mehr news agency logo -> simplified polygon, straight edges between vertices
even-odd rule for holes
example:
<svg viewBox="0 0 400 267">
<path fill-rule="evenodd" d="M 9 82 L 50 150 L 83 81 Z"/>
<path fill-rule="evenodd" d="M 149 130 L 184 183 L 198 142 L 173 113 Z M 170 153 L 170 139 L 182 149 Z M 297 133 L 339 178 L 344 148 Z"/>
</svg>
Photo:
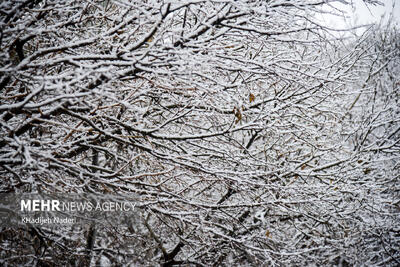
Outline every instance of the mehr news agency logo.
<svg viewBox="0 0 400 267">
<path fill-rule="evenodd" d="M 69 224 L 76 223 L 76 217 L 73 216 L 69 217 L 65 217 L 66 214 L 71 214 L 76 213 L 87 214 L 87 212 L 133 212 L 135 208 L 136 203 L 128 201 L 108 201 L 96 202 L 94 203 L 90 201 L 71 201 L 67 202 L 54 199 L 20 199 L 20 211 L 24 213 L 41 212 L 60 212 L 64 214 L 64 217 L 54 216 L 53 217 L 49 216 L 45 217 L 43 216 L 36 217 L 26 216 L 22 216 L 22 223 L 41 224 Z"/>
</svg>

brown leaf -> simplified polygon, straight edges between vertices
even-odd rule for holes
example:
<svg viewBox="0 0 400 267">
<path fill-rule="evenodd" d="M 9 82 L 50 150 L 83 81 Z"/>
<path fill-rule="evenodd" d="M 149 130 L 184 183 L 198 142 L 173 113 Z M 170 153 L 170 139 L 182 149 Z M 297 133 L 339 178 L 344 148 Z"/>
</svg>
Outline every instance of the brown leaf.
<svg viewBox="0 0 400 267">
<path fill-rule="evenodd" d="M 234 113 L 237 119 L 235 123 L 237 124 L 240 120 L 241 122 L 242 116 L 242 115 L 240 111 L 241 110 L 235 107 L 234 109 Z"/>
<path fill-rule="evenodd" d="M 254 94 L 250 93 L 249 98 L 250 103 L 252 103 L 255 99 L 255 98 Z"/>
<path fill-rule="evenodd" d="M 266 238 L 270 238 L 271 236 L 271 234 L 269 230 L 267 230 L 265 236 L 266 234 Z"/>
</svg>

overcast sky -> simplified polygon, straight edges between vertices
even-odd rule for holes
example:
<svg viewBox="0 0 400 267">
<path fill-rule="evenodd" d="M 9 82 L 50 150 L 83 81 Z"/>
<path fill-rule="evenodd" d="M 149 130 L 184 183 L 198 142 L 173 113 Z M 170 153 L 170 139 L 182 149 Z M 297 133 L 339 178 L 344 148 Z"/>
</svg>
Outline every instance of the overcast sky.
<svg viewBox="0 0 400 267">
<path fill-rule="evenodd" d="M 333 4 L 334 7 L 339 9 L 345 12 L 348 18 L 346 19 L 338 16 L 328 15 L 319 16 L 318 19 L 324 24 L 330 27 L 338 29 L 342 29 L 347 28 L 353 26 L 361 25 L 373 23 L 378 23 L 382 20 L 385 24 L 386 23 L 390 14 L 393 13 L 393 16 L 397 25 L 400 26 L 400 0 L 380 0 L 384 5 L 367 5 L 361 0 L 346 0 L 346 2 L 352 3 L 352 8 L 351 6 L 342 4 L 343 1 L 339 0 Z"/>
</svg>

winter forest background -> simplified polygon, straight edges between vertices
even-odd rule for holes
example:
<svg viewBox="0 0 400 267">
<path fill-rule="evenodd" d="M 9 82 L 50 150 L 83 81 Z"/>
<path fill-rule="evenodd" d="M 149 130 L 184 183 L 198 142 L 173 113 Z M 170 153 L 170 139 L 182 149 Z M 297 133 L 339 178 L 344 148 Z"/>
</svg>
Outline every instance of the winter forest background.
<svg viewBox="0 0 400 267">
<path fill-rule="evenodd" d="M 315 16 L 323 11 L 330 0 L 117 0 L 113 1 L 81 0 L 2 0 L 0 4 L 0 189 L 2 193 L 29 192 L 92 193 L 134 196 L 138 199 L 136 214 L 126 225 L 91 225 L 58 229 L 32 226 L 21 228 L 2 227 L 0 235 L 0 266 L 55 266 L 110 265 L 155 266 L 278 266 L 331 265 L 400 266 L 400 31 L 390 24 L 379 27 L 370 27 L 358 37 L 349 33 L 340 38 L 318 23 Z M 376 0 L 364 0 L 365 4 L 378 4 Z"/>
</svg>

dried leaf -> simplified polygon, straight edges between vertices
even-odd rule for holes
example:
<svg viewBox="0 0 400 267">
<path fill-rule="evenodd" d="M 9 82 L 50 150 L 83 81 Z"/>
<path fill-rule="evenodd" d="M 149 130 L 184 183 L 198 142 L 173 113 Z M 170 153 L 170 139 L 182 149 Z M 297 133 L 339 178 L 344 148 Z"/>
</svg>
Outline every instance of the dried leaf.
<svg viewBox="0 0 400 267">
<path fill-rule="evenodd" d="M 266 234 L 266 238 L 270 238 L 271 236 L 271 234 L 269 230 L 267 230 L 265 236 Z"/>
<path fill-rule="evenodd" d="M 147 43 L 151 43 L 154 39 L 154 38 L 152 35 L 147 41 Z"/>
<path fill-rule="evenodd" d="M 242 120 L 242 115 L 240 109 L 239 109 L 235 107 L 234 110 L 235 117 L 237 118 L 237 119 L 235 123 L 237 124 L 238 122 Z"/>
<path fill-rule="evenodd" d="M 250 93 L 249 98 L 250 103 L 252 103 L 255 99 L 255 98 L 254 94 Z"/>
</svg>

